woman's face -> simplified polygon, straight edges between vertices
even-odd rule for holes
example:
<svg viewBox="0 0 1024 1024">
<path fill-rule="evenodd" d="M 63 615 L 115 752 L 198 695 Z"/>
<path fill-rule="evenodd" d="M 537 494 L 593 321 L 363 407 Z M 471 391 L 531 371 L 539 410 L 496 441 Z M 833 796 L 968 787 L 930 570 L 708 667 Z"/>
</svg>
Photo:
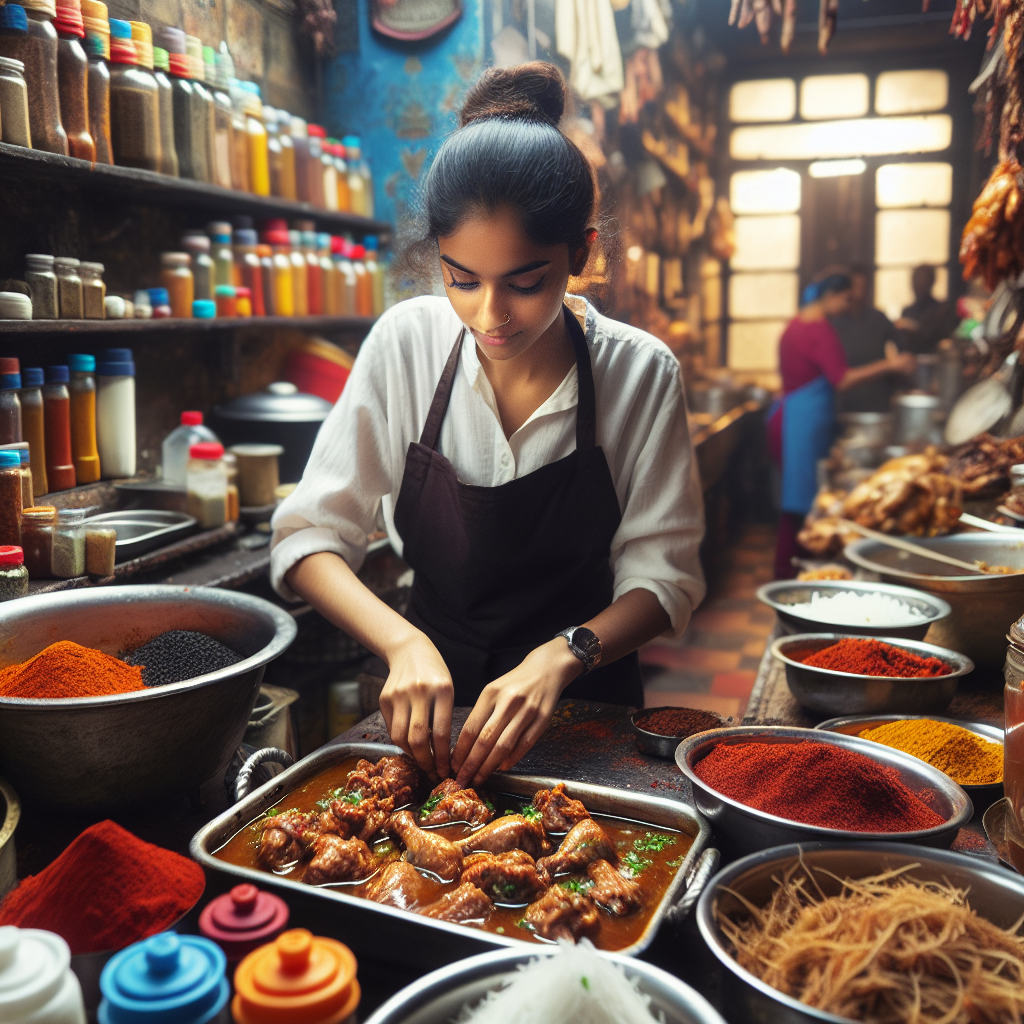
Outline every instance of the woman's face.
<svg viewBox="0 0 1024 1024">
<path fill-rule="evenodd" d="M 471 330 L 481 352 L 489 360 L 511 360 L 523 354 L 550 330 L 557 330 L 570 270 L 568 244 L 539 246 L 525 234 L 514 211 L 505 210 L 468 216 L 452 234 L 438 238 L 440 263 L 447 295 L 460 320 Z"/>
</svg>

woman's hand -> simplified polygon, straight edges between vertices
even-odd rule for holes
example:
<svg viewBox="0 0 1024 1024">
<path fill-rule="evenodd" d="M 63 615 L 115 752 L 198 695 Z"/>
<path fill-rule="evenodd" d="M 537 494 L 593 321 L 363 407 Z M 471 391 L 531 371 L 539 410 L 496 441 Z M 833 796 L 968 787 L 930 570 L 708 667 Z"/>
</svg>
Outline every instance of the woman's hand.
<svg viewBox="0 0 1024 1024">
<path fill-rule="evenodd" d="M 581 673 L 583 665 L 571 652 L 564 638 L 560 636 L 530 652 L 520 665 L 484 688 L 461 732 L 453 758 L 453 765 L 460 786 L 479 785 L 498 769 L 506 770 L 519 761 L 536 742 L 549 724 L 559 697 L 567 685 Z"/>
<path fill-rule="evenodd" d="M 445 662 L 429 638 L 418 632 L 388 653 L 389 675 L 380 698 L 380 707 L 392 741 L 406 752 L 433 778 L 447 778 L 450 773 L 450 745 L 454 687 Z"/>
</svg>

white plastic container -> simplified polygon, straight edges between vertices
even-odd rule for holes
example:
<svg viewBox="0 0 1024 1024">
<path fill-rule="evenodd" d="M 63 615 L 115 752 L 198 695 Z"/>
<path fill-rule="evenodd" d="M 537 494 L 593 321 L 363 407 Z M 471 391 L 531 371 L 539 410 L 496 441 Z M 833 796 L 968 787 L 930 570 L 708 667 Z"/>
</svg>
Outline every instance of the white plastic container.
<svg viewBox="0 0 1024 1024">
<path fill-rule="evenodd" d="M 191 446 L 187 470 L 187 513 L 196 518 L 201 529 L 211 529 L 224 525 L 227 520 L 228 481 L 226 467 L 223 460 L 224 450 L 221 444 L 213 442 L 199 442 Z"/>
<path fill-rule="evenodd" d="M 165 483 L 182 488 L 186 487 L 189 452 L 192 445 L 199 442 L 218 442 L 215 433 L 203 424 L 203 414 L 198 411 L 183 411 L 181 415 L 180 424 L 162 442 L 162 478 Z"/>
<path fill-rule="evenodd" d="M 97 361 L 96 379 L 97 385 L 96 414 L 97 418 L 97 440 L 103 477 L 107 479 L 133 477 L 136 470 L 136 432 L 135 369 L 131 349 L 105 349 Z"/>
<path fill-rule="evenodd" d="M 0 926 L 0 1020 L 7 1024 L 87 1024 L 80 984 L 70 969 L 70 951 L 66 942 L 54 933 L 33 929 L 22 929 L 12 926 Z"/>
</svg>

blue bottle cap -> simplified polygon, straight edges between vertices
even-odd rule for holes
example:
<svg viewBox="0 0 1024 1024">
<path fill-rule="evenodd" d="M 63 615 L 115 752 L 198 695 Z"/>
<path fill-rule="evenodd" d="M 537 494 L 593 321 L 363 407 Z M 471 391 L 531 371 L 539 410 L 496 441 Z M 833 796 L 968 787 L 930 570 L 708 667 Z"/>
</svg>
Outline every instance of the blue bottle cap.
<svg viewBox="0 0 1024 1024">
<path fill-rule="evenodd" d="M 0 390 L 19 390 L 22 386 L 22 380 L 20 372 L 12 374 L 6 374 L 0 375 Z"/>
<path fill-rule="evenodd" d="M 31 367 L 22 369 L 22 387 L 38 387 L 44 385 L 44 370 L 40 367 Z"/>
<path fill-rule="evenodd" d="M 19 449 L 20 457 L 20 461 L 22 466 L 30 465 L 31 454 L 28 448 Z"/>
<path fill-rule="evenodd" d="M 109 19 L 110 33 L 112 38 L 125 39 L 129 40 L 133 37 L 130 22 L 117 19 Z"/>
<path fill-rule="evenodd" d="M 96 360 L 94 356 L 86 354 L 73 354 L 68 357 L 68 367 L 73 372 L 95 372 Z"/>
<path fill-rule="evenodd" d="M 234 244 L 242 246 L 256 246 L 258 243 L 258 234 L 254 229 L 248 228 L 239 228 L 234 230 Z"/>
<path fill-rule="evenodd" d="M 242 89 L 260 98 L 261 93 L 260 88 L 257 83 L 249 81 L 242 81 L 238 83 Z"/>
<path fill-rule="evenodd" d="M 0 450 L 0 470 L 12 468 L 20 468 L 21 462 L 21 456 L 19 450 L 11 450 Z"/>
<path fill-rule="evenodd" d="M 214 294 L 225 297 L 236 297 L 236 288 L 231 285 L 221 284 L 216 286 Z"/>
<path fill-rule="evenodd" d="M 361 141 L 359 137 L 352 135 L 346 135 L 343 140 L 343 145 L 347 148 L 357 148 L 361 149 Z"/>
<path fill-rule="evenodd" d="M 226 956 L 212 940 L 194 936 L 180 936 L 172 932 L 164 932 L 130 946 L 112 957 L 103 970 L 100 979 L 100 987 L 103 997 L 98 1013 L 100 1024 L 146 1024 L 156 1020 L 166 1024 L 203 1024 L 217 1017 L 230 996 L 230 984 L 225 976 Z"/>
<path fill-rule="evenodd" d="M 24 7 L 20 5 L 7 3 L 0 7 L 0 30 L 14 31 L 27 33 L 27 17 Z"/>
<path fill-rule="evenodd" d="M 135 376 L 135 371 L 132 350 L 125 348 L 105 349 L 97 360 L 96 374 L 103 376 Z"/>
<path fill-rule="evenodd" d="M 363 244 L 366 250 L 376 251 L 378 248 L 378 241 L 377 236 L 371 235 L 366 235 L 363 240 Z"/>
<path fill-rule="evenodd" d="M 147 288 L 146 290 L 149 295 L 152 306 L 169 305 L 169 293 L 168 289 L 161 287 Z"/>
<path fill-rule="evenodd" d="M 57 365 L 46 368 L 46 384 L 64 383 L 68 383 L 70 378 L 68 365 Z"/>
<path fill-rule="evenodd" d="M 202 319 L 216 318 L 216 304 L 214 300 L 206 299 L 198 299 L 193 301 L 192 312 L 193 318 Z"/>
</svg>

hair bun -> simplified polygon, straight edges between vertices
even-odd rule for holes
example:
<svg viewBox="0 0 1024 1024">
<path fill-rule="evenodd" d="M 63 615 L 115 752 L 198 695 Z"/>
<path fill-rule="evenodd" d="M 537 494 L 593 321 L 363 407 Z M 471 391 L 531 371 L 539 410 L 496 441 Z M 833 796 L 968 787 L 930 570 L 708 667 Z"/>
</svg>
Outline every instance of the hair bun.
<svg viewBox="0 0 1024 1024">
<path fill-rule="evenodd" d="M 565 81 L 560 70 L 554 65 L 543 62 L 533 62 L 509 68 L 492 68 L 485 71 L 467 95 L 460 113 L 460 127 L 479 120 L 499 118 L 538 122 L 557 127 L 564 111 L 566 95 Z"/>
</svg>

